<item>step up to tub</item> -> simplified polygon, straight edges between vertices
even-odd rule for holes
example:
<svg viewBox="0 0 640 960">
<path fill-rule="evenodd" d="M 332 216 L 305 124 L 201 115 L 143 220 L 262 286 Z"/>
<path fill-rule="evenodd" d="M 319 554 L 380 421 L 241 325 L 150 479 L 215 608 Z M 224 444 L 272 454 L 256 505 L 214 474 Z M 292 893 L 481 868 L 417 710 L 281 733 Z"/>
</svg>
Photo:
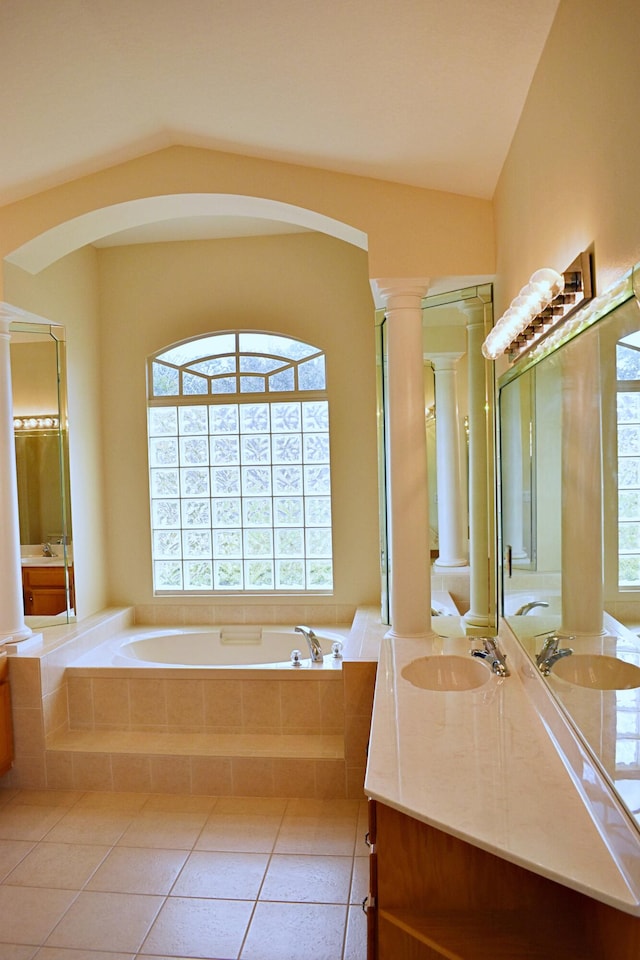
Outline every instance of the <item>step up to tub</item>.
<svg viewBox="0 0 640 960">
<path fill-rule="evenodd" d="M 347 779 L 343 737 L 339 735 L 313 734 L 305 735 L 181 733 L 164 733 L 136 731 L 89 731 L 71 730 L 59 733 L 48 740 L 46 751 L 47 782 L 50 787 L 72 789 L 163 792 L 179 792 L 235 796 L 273 796 L 343 798 L 347 795 Z"/>
<path fill-rule="evenodd" d="M 47 745 L 49 750 L 182 756 L 255 757 L 268 757 L 277 758 L 292 757 L 312 759 L 330 758 L 339 759 L 344 757 L 344 739 L 341 735 L 310 734 L 303 735 L 192 733 L 164 733 L 133 731 L 67 731 L 56 735 Z"/>
</svg>

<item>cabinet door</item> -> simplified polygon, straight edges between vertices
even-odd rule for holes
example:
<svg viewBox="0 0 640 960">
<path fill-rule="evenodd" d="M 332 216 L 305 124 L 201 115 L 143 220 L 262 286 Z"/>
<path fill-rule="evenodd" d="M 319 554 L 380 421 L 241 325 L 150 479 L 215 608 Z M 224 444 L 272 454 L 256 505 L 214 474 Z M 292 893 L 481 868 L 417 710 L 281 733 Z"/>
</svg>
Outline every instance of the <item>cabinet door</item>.
<svg viewBox="0 0 640 960">
<path fill-rule="evenodd" d="M 13 746 L 12 721 L 7 659 L 5 658 L 0 661 L 0 776 L 4 775 L 11 768 L 13 761 Z"/>
<path fill-rule="evenodd" d="M 24 611 L 26 615 L 37 616 L 51 616 L 59 614 L 67 609 L 67 597 L 64 567 L 59 566 L 23 568 L 23 581 Z"/>
<path fill-rule="evenodd" d="M 377 899 L 378 893 L 376 840 L 376 800 L 368 799 L 368 831 L 365 840 L 369 848 L 369 883 L 368 894 L 363 907 L 367 916 L 367 960 L 377 960 L 378 955 L 377 938 Z"/>
</svg>

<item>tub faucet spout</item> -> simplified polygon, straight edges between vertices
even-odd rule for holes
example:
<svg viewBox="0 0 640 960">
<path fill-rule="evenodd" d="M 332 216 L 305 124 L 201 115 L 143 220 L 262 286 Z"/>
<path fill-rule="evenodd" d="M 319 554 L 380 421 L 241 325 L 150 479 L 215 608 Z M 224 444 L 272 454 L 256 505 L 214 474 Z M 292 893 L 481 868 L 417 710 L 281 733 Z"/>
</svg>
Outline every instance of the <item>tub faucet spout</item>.
<svg viewBox="0 0 640 960">
<path fill-rule="evenodd" d="M 515 616 L 525 615 L 537 607 L 547 608 L 550 605 L 545 601 L 535 600 L 524 604 L 515 611 Z"/>
<path fill-rule="evenodd" d="M 323 662 L 323 655 L 320 643 L 314 632 L 309 626 L 299 625 L 294 628 L 294 632 L 298 632 L 304 636 L 308 646 L 310 655 L 312 662 Z"/>
</svg>

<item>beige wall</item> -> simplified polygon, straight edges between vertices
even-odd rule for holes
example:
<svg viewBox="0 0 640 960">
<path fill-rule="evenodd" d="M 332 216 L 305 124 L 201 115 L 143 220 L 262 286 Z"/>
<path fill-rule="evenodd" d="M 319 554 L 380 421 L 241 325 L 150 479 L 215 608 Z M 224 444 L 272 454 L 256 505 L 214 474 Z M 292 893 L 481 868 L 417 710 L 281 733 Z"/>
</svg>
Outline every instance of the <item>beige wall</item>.
<svg viewBox="0 0 640 960">
<path fill-rule="evenodd" d="M 98 299 L 96 250 L 86 248 L 65 258 L 34 277 L 11 265 L 5 265 L 6 299 L 52 322 L 63 324 L 66 332 L 67 376 L 68 391 L 70 476 L 78 616 L 83 617 L 104 607 L 107 600 L 106 577 L 106 557 L 103 549 L 105 520 L 103 496 L 101 415 L 99 387 L 99 348 Z"/>
<path fill-rule="evenodd" d="M 640 128 L 637 117 L 637 102 L 640 89 L 640 57 L 637 50 L 640 33 L 640 5 L 634 0 L 616 0 L 612 5 L 600 0 L 562 0 L 495 194 L 497 249 L 496 312 L 498 318 L 535 270 L 545 265 L 563 271 L 580 251 L 593 248 L 598 292 L 602 291 L 640 259 L 640 176 L 637 169 L 640 152 Z"/>
<path fill-rule="evenodd" d="M 490 274 L 494 267 L 492 208 L 489 201 L 321 170 L 194 148 L 172 147 L 70 182 L 27 199 L 0 208 L 0 259 L 43 233 L 98 209 L 111 207 L 106 233 L 113 231 L 118 209 L 112 206 L 146 198 L 200 194 L 258 198 L 282 203 L 331 218 L 362 232 L 368 240 L 369 277 L 431 277 Z M 98 238 L 78 235 L 76 246 L 82 246 Z M 55 250 L 55 234 L 51 235 L 50 251 Z M 0 300 L 8 300 L 0 288 Z M 63 253 L 76 248 L 71 245 Z"/>
<path fill-rule="evenodd" d="M 146 434 L 146 357 L 167 344 L 205 333 L 241 327 L 282 332 L 311 342 L 326 351 L 330 405 L 334 525 L 335 595 L 317 602 L 352 605 L 378 601 L 380 594 L 377 478 L 374 311 L 368 279 L 366 253 L 342 242 L 312 233 L 271 237 L 142 245 L 104 249 L 98 252 L 100 286 L 102 411 L 103 417 L 109 601 L 117 603 L 148 603 L 152 598 Z"/>
</svg>

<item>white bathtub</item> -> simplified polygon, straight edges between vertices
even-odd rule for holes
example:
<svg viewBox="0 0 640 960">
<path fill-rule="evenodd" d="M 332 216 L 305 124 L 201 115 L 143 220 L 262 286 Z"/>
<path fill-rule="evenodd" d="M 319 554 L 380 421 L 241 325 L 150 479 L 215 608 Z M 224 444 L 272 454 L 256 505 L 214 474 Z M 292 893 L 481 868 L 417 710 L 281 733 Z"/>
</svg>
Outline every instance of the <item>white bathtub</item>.
<svg viewBox="0 0 640 960">
<path fill-rule="evenodd" d="M 195 667 L 199 668 L 234 667 L 270 667 L 298 669 L 291 666 L 290 659 L 292 651 L 297 648 L 302 654 L 302 668 L 311 666 L 306 639 L 291 626 L 234 625 L 215 627 L 149 627 L 139 626 L 122 632 L 76 660 L 70 667 Z M 345 642 L 351 626 L 344 624 L 325 628 L 321 626 L 313 629 L 322 646 L 324 661 L 333 661 L 332 645 L 336 641 Z"/>
</svg>

